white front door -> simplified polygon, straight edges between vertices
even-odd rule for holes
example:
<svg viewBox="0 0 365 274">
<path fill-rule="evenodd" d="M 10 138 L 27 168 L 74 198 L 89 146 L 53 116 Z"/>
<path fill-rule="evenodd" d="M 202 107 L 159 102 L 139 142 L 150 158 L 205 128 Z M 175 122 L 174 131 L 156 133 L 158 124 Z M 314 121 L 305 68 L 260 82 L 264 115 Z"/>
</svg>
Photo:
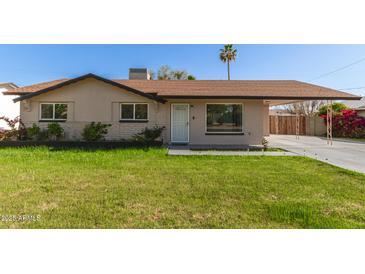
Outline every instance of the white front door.
<svg viewBox="0 0 365 274">
<path fill-rule="evenodd" d="M 171 142 L 176 143 L 188 143 L 189 141 L 189 105 L 187 104 L 172 104 L 171 107 Z"/>
</svg>

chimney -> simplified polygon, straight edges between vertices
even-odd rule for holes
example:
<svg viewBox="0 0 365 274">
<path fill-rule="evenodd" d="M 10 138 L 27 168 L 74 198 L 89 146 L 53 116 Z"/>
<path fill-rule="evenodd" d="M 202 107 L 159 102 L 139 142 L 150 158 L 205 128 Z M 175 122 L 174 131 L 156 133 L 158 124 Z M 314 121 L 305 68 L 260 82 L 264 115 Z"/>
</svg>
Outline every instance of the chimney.
<svg viewBox="0 0 365 274">
<path fill-rule="evenodd" d="M 130 68 L 129 71 L 129 80 L 150 80 L 150 76 L 148 71 L 147 68 Z"/>
</svg>

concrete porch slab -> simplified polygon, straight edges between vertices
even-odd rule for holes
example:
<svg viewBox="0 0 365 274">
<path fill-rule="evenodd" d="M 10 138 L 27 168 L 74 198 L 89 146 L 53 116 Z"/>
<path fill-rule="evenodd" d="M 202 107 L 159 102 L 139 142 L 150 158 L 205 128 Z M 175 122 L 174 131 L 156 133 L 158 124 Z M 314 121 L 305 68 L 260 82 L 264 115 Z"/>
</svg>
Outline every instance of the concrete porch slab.
<svg viewBox="0 0 365 274">
<path fill-rule="evenodd" d="M 298 154 L 291 152 L 287 152 L 253 151 L 248 151 L 220 150 L 204 150 L 198 151 L 200 150 L 183 149 L 179 149 L 169 148 L 168 151 L 168 155 L 173 156 L 200 156 L 205 155 L 226 156 L 299 156 Z"/>
<path fill-rule="evenodd" d="M 173 144 L 168 146 L 169 149 L 180 150 L 246 150 L 252 148 L 256 148 L 254 149 L 262 148 L 258 146 L 238 145 L 191 145 L 193 144 L 179 145 Z"/>
</svg>

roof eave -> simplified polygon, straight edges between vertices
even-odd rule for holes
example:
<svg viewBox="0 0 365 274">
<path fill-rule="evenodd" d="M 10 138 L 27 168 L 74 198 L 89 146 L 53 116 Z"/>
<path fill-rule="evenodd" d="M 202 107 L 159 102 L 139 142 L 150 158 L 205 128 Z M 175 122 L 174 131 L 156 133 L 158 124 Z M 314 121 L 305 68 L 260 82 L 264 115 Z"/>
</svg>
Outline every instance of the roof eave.
<svg viewBox="0 0 365 274">
<path fill-rule="evenodd" d="M 226 96 L 228 95 L 222 96 L 197 96 L 175 95 L 160 95 L 160 97 L 167 99 L 229 99 L 246 99 L 267 100 L 359 100 L 363 97 L 355 97 L 357 96 L 351 97 L 337 96 L 332 97 L 326 96 L 305 96 L 307 97 L 301 96 Z"/>
<path fill-rule="evenodd" d="M 4 95 L 23 95 L 30 94 L 30 92 L 17 92 L 5 91 L 1 93 Z"/>
</svg>

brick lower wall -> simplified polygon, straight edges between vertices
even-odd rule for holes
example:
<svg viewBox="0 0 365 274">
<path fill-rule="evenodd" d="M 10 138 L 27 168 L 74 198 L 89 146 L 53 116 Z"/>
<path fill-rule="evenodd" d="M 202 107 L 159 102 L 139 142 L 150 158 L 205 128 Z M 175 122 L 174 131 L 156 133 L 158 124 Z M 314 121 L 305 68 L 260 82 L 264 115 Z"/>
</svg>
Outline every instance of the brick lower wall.
<svg viewBox="0 0 365 274">
<path fill-rule="evenodd" d="M 108 129 L 108 134 L 105 136 L 106 140 L 118 140 L 127 139 L 131 138 L 134 134 L 140 133 L 145 127 L 151 128 L 155 126 L 155 123 L 128 123 L 112 122 L 107 123 L 112 125 Z M 65 131 L 65 140 L 82 140 L 82 134 L 84 127 L 90 122 L 65 122 L 63 123 L 59 123 Z M 23 124 L 27 127 L 31 127 L 34 123 L 38 125 L 41 129 L 46 129 L 49 123 L 47 122 L 28 122 Z M 167 141 L 167 133 L 165 129 L 162 134 L 162 139 Z M 161 124 L 157 126 L 167 126 L 162 124 Z"/>
</svg>

